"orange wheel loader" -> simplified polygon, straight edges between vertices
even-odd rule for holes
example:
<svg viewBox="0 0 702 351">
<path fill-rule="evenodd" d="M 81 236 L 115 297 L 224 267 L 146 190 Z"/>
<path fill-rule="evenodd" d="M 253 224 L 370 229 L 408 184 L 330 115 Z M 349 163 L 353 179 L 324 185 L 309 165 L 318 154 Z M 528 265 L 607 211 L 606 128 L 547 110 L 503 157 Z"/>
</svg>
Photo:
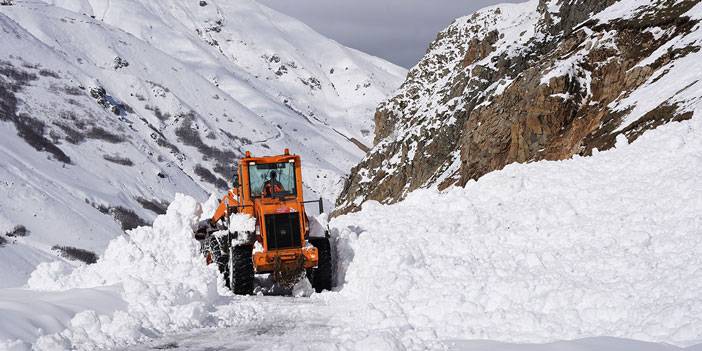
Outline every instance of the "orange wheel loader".
<svg viewBox="0 0 702 351">
<path fill-rule="evenodd" d="M 318 203 L 320 215 L 323 211 L 322 199 L 304 202 L 300 155 L 291 155 L 287 148 L 284 154 L 276 156 L 254 157 L 247 151 L 244 158 L 239 161 L 232 188 L 222 199 L 212 218 L 200 223 L 195 235 L 202 245 L 203 252 L 208 262 L 217 264 L 229 288 L 237 295 L 250 295 L 254 292 L 255 274 L 270 273 L 276 283 L 289 287 L 306 276 L 316 291 L 332 290 L 332 254 L 327 230 L 321 237 L 310 237 L 310 223 L 305 211 L 305 203 Z M 236 228 L 231 218 L 240 218 L 246 214 L 255 220 L 255 228 Z"/>
</svg>

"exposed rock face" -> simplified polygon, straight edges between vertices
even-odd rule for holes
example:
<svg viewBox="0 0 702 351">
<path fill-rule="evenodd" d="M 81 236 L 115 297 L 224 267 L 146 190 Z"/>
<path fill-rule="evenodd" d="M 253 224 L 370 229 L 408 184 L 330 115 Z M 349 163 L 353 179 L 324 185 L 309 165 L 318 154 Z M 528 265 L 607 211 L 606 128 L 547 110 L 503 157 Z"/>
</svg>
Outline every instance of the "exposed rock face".
<svg viewBox="0 0 702 351">
<path fill-rule="evenodd" d="M 354 168 L 337 203 L 337 214 L 355 210 L 367 199 L 388 203 L 400 200 L 410 191 L 422 187 L 461 185 L 510 163 L 565 159 L 577 155 L 590 155 L 594 149 L 604 150 L 612 147 L 619 134 L 632 141 L 646 131 L 668 122 L 692 118 L 691 106 L 702 93 L 702 88 L 688 79 L 673 80 L 677 88 L 655 95 L 656 81 L 669 78 L 671 68 L 681 61 L 698 55 L 702 42 L 699 23 L 702 11 L 700 1 L 631 1 L 542 0 L 520 4 L 494 6 L 458 20 L 439 34 L 420 63 L 409 72 L 407 80 L 393 97 L 380 105 L 375 116 L 376 128 L 375 146 L 364 160 Z M 641 98 L 644 90 L 656 97 L 650 101 Z"/>
</svg>

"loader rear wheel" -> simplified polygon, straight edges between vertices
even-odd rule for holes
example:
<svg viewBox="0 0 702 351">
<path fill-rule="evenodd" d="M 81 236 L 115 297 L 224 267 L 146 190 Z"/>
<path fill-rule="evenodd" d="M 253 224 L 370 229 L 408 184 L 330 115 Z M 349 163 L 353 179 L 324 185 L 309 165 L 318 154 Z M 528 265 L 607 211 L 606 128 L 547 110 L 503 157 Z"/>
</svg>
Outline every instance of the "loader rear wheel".
<svg viewBox="0 0 702 351">
<path fill-rule="evenodd" d="M 309 241 L 318 251 L 318 264 L 317 268 L 311 269 L 310 272 L 311 273 L 310 282 L 317 293 L 320 293 L 325 290 L 332 290 L 332 255 L 330 243 L 328 238 L 310 238 Z"/>
<path fill-rule="evenodd" d="M 252 295 L 254 288 L 254 271 L 252 257 L 252 253 L 253 247 L 248 245 L 240 245 L 232 248 L 232 253 L 230 263 L 230 289 L 237 295 Z"/>
</svg>

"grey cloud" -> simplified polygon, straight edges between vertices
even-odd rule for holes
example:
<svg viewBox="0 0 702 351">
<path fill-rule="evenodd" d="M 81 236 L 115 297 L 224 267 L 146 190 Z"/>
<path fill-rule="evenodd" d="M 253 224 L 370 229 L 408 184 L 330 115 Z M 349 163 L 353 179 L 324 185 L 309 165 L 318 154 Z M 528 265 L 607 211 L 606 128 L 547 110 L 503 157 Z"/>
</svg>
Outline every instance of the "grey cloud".
<svg viewBox="0 0 702 351">
<path fill-rule="evenodd" d="M 468 15 L 481 8 L 506 1 L 490 0 L 374 0 L 337 1 L 331 0 L 258 0 L 263 4 L 301 20 L 319 32 L 343 44 L 383 58 L 400 65 L 410 67 L 417 63 L 439 31 L 446 27 L 456 18 Z M 513 0 L 507 2 L 520 2 Z"/>
</svg>

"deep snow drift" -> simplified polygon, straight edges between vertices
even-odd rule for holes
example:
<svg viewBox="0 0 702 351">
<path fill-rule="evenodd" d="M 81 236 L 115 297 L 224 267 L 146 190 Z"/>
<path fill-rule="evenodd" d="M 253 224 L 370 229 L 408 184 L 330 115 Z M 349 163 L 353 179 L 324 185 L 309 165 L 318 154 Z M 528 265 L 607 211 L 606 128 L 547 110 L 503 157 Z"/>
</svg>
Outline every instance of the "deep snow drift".
<svg viewBox="0 0 702 351">
<path fill-rule="evenodd" d="M 42 327 L 44 333 L 63 332 L 39 339 L 37 346 L 41 350 L 69 349 L 75 345 L 85 349 L 115 346 L 122 342 L 132 342 L 149 335 L 160 332 L 174 332 L 206 325 L 216 320 L 212 315 L 218 297 L 216 268 L 206 266 L 199 254 L 199 245 L 193 238 L 193 227 L 200 218 L 202 211 L 200 206 L 193 198 L 179 195 L 170 206 L 166 214 L 157 218 L 152 227 L 142 227 L 129 231 L 128 235 L 114 239 L 96 264 L 71 269 L 61 262 L 42 263 L 32 275 L 28 284 L 31 290 L 60 292 L 64 295 L 71 295 L 77 289 L 87 289 L 110 285 L 125 302 L 116 305 L 107 300 L 94 304 L 111 313 L 102 315 L 90 310 L 74 309 L 75 317 L 63 315 L 54 317 L 60 321 L 48 326 L 43 324 L 42 314 L 48 314 L 45 308 L 36 309 L 37 316 L 27 315 L 30 320 L 25 330 L 14 330 L 5 328 L 23 320 L 12 315 L 0 314 L 0 340 L 9 337 L 1 333 L 18 333 L 25 340 L 36 338 L 40 333 L 35 328 Z M 115 309 L 123 309 L 121 305 L 126 305 L 128 309 L 112 314 Z M 79 290 L 75 296 L 77 302 L 83 297 Z M 7 308 L 11 310 L 15 307 L 10 304 Z M 25 303 L 31 304 L 31 297 Z M 62 331 L 68 325 L 70 329 Z"/>
<path fill-rule="evenodd" d="M 104 254 L 96 264 L 73 268 L 61 262 L 43 263 L 31 275 L 27 289 L 0 289 L 0 350 L 90 350 L 128 345 L 162 335 L 186 331 L 203 327 L 224 327 L 257 321 L 261 304 L 248 298 L 234 296 L 225 288 L 214 265 L 206 266 L 198 243 L 193 237 L 193 229 L 198 221 L 209 216 L 216 203 L 216 197 L 201 205 L 193 197 L 177 194 L 165 215 L 158 216 L 152 227 L 139 227 L 111 241 Z"/>
</svg>

